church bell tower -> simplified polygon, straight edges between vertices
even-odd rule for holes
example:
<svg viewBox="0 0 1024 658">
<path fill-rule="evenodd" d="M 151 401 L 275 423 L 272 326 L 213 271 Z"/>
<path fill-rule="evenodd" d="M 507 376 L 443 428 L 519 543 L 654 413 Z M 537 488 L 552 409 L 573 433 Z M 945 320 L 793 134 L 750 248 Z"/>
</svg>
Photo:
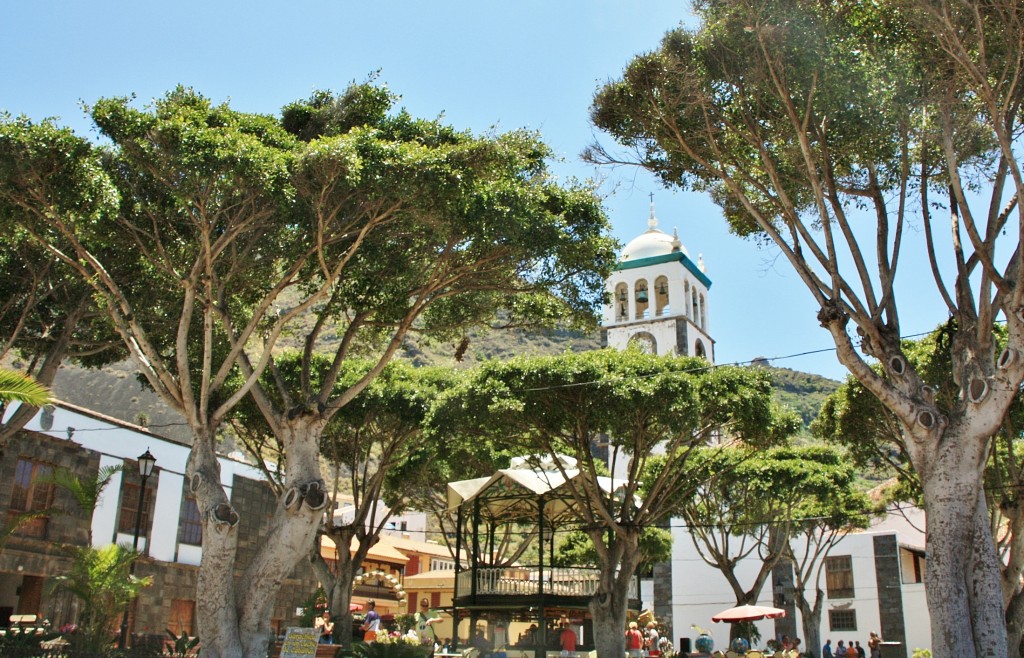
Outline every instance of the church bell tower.
<svg viewBox="0 0 1024 658">
<path fill-rule="evenodd" d="M 674 229 L 672 236 L 659 229 L 652 199 L 647 230 L 627 244 L 621 255 L 619 265 L 605 283 L 612 302 L 604 311 L 602 334 L 606 345 L 621 350 L 633 343 L 654 354 L 699 356 L 714 364 L 714 343 L 709 332 L 708 292 L 711 286 L 701 256 L 694 264 Z"/>
</svg>

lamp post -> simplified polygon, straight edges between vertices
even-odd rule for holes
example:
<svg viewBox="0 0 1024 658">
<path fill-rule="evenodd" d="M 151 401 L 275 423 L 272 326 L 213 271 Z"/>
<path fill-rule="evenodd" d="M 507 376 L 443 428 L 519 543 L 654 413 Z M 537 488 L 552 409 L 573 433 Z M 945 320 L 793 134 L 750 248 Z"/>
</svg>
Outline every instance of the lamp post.
<svg viewBox="0 0 1024 658">
<path fill-rule="evenodd" d="M 141 478 L 141 483 L 135 523 L 133 543 L 133 551 L 137 552 L 143 512 L 145 490 L 147 481 L 153 471 L 156 460 L 147 448 L 146 452 L 137 458 L 138 467 Z M 127 642 L 130 601 L 125 606 L 121 625 L 119 646 L 122 650 L 126 648 Z M 130 576 L 134 576 L 135 572 L 136 560 L 133 560 L 130 566 Z"/>
</svg>

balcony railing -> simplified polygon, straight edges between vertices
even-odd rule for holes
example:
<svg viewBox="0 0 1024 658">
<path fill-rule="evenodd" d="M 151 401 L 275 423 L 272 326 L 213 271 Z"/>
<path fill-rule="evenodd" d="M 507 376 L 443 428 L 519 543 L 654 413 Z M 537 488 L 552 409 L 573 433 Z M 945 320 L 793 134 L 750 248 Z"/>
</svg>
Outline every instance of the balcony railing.
<svg viewBox="0 0 1024 658">
<path fill-rule="evenodd" d="M 542 584 L 544 593 L 557 596 L 591 596 L 596 593 L 601 570 L 591 568 L 567 567 L 545 568 L 543 572 L 543 584 L 540 579 L 541 571 L 534 567 L 485 567 L 474 570 L 464 570 L 457 575 L 458 597 L 471 596 L 474 572 L 476 576 L 476 595 L 540 595 Z M 631 579 L 627 598 L 633 599 L 638 598 L 636 579 Z"/>
</svg>

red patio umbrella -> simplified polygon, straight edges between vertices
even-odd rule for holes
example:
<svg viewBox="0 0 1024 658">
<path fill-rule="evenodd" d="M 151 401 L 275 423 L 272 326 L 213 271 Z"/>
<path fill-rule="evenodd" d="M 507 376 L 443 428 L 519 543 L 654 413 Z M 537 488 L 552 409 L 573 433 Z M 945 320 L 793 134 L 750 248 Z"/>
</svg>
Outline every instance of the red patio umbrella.
<svg viewBox="0 0 1024 658">
<path fill-rule="evenodd" d="M 725 610 L 712 617 L 712 621 L 717 622 L 744 622 L 785 617 L 785 610 L 768 606 L 742 605 Z"/>
</svg>

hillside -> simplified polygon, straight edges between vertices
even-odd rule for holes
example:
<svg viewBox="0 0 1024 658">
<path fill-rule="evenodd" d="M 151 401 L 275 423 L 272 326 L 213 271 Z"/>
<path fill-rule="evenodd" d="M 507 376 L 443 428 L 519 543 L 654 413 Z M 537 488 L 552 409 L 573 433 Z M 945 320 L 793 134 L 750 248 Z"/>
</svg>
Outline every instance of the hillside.
<svg viewBox="0 0 1024 658">
<path fill-rule="evenodd" d="M 54 386 L 58 398 L 122 420 L 148 425 L 154 432 L 181 440 L 189 440 L 190 436 L 181 416 L 167 407 L 154 393 L 140 383 L 130 362 L 122 362 L 97 370 L 87 370 L 70 364 L 62 367 Z M 406 344 L 401 356 L 420 366 L 428 364 L 468 367 L 488 359 L 504 359 L 519 355 L 551 355 L 571 351 L 581 351 L 600 348 L 600 339 L 595 335 L 585 335 L 568 331 L 537 332 L 493 330 L 469 335 L 461 362 L 455 359 L 461 345 L 445 343 Z M 783 368 L 774 368 L 765 363 L 758 365 L 772 371 L 777 399 L 797 411 L 803 419 L 805 427 L 813 420 L 826 396 L 839 386 L 839 382 L 816 375 Z"/>
<path fill-rule="evenodd" d="M 801 415 L 805 427 L 809 426 L 817 415 L 825 399 L 840 386 L 840 382 L 813 374 L 793 370 L 785 368 L 767 367 L 772 373 L 775 390 L 776 400 L 792 408 Z"/>
</svg>

